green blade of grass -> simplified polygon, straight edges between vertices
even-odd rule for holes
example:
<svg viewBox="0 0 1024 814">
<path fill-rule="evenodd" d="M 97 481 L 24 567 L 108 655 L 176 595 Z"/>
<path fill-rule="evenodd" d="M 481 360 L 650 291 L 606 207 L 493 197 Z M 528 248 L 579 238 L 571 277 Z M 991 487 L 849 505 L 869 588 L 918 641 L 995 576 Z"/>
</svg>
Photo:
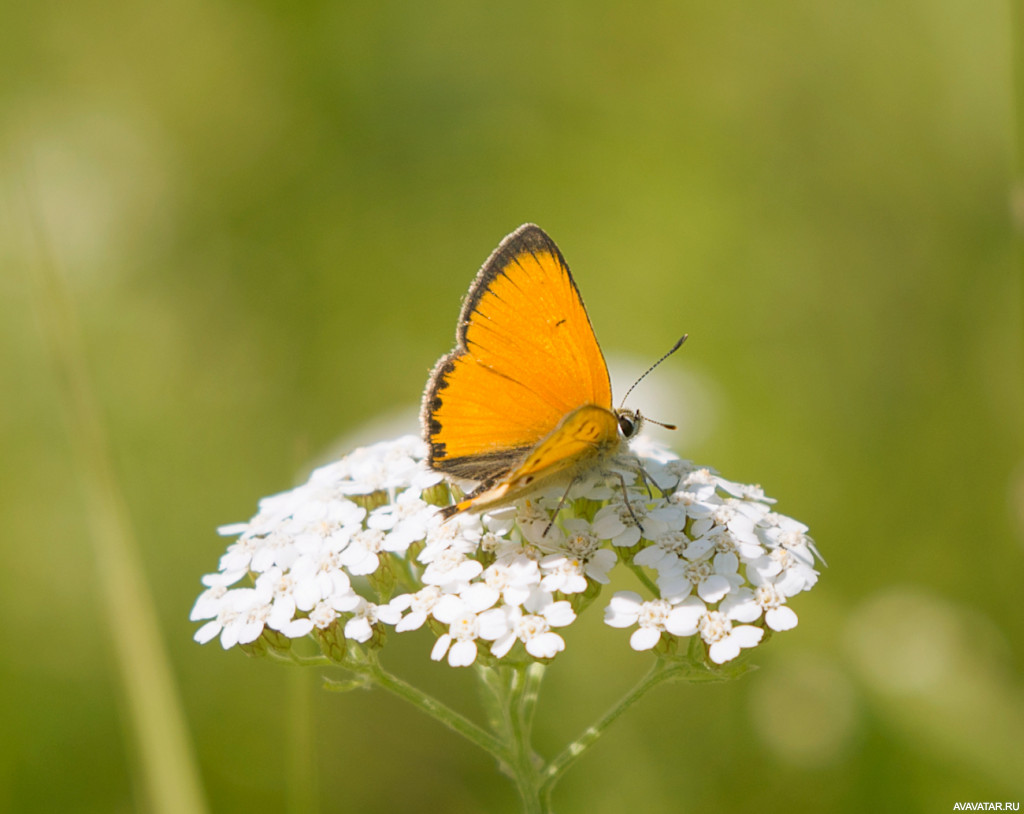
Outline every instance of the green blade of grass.
<svg viewBox="0 0 1024 814">
<path fill-rule="evenodd" d="M 207 808 L 180 699 L 157 619 L 153 598 L 148 586 L 127 507 L 115 473 L 103 424 L 91 385 L 71 297 L 49 252 L 45 235 L 31 205 L 27 207 L 36 256 L 30 270 L 35 302 L 52 361 L 60 382 L 62 406 L 66 414 L 75 466 L 82 488 L 88 534 L 94 552 L 97 586 L 123 691 L 123 704 L 135 742 L 128 751 L 136 754 L 149 809 L 160 814 L 204 814 Z"/>
</svg>

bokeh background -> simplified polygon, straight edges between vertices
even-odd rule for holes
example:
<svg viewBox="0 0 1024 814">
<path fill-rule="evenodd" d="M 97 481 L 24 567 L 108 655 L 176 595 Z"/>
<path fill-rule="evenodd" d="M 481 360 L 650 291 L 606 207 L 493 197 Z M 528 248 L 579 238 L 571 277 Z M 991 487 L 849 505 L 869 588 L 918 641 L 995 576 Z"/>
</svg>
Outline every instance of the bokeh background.
<svg viewBox="0 0 1024 814">
<path fill-rule="evenodd" d="M 816 590 L 793 601 L 801 624 L 756 652 L 757 671 L 727 685 L 664 685 L 621 721 L 568 775 L 554 798 L 559 811 L 948 811 L 956 801 L 1020 801 L 1024 795 L 1022 342 L 1020 265 L 1014 240 L 1013 9 L 997 0 L 893 0 L 887 3 L 449 3 L 84 2 L 5 4 L 0 14 L 0 428 L 4 554 L 0 606 L 7 621 L 0 651 L 0 811 L 118 812 L 156 810 L 144 774 L 145 749 L 121 665 L 134 596 L 156 612 L 153 654 L 133 644 L 132 682 L 161 685 L 142 665 L 163 653 L 209 811 L 516 811 L 515 794 L 482 754 L 384 692 L 322 692 L 320 675 L 193 643 L 188 611 L 226 544 L 214 527 L 250 517 L 259 497 L 295 485 L 324 454 L 411 421 L 430 366 L 451 344 L 461 294 L 499 238 L 528 219 L 548 229 L 570 261 L 607 354 L 642 369 L 685 331 L 691 341 L 632 396 L 631 404 L 681 426 L 676 450 L 739 481 L 761 483 L 783 512 L 807 522 L 829 564 Z M 539 719 L 539 746 L 551 754 L 631 685 L 649 665 L 592 608 L 548 673 Z M 471 713 L 475 708 L 472 674 L 429 662 L 427 637 L 390 641 L 387 663 Z M 144 585 L 111 565 L 103 528 L 116 540 L 126 518 Z M 85 388 L 96 407 L 94 425 L 74 396 Z"/>
</svg>

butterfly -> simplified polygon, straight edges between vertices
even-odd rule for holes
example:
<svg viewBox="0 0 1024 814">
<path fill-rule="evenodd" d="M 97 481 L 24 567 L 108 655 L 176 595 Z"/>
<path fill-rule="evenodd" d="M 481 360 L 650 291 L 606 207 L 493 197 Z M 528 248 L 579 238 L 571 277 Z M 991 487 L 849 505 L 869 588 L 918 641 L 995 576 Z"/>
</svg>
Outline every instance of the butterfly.
<svg viewBox="0 0 1024 814">
<path fill-rule="evenodd" d="M 578 289 L 561 252 L 551 238 L 536 225 L 526 223 L 504 238 L 480 269 L 465 298 L 458 323 L 455 348 L 437 362 L 426 385 L 421 412 L 422 433 L 428 445 L 428 467 L 446 475 L 481 482 L 476 489 L 441 511 L 446 518 L 465 511 L 477 512 L 501 507 L 546 486 L 574 483 L 619 453 L 624 442 L 638 433 L 644 420 L 638 411 L 613 407 L 609 372 Z M 684 336 L 666 356 L 681 346 Z"/>
</svg>

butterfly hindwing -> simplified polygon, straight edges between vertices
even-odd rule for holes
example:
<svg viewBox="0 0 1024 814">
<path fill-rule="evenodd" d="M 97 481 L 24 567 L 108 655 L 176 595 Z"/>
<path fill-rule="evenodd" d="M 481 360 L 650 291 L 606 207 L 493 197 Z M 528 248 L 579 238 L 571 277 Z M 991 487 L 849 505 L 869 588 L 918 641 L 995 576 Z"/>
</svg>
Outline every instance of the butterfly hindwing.
<svg viewBox="0 0 1024 814">
<path fill-rule="evenodd" d="M 521 463 L 497 481 L 486 483 L 478 490 L 445 511 L 449 515 L 470 509 L 478 510 L 497 507 L 516 499 L 526 492 L 537 489 L 556 480 L 567 481 L 595 466 L 618 448 L 620 441 L 617 415 L 611 411 L 595 405 L 586 405 L 567 415 L 552 432 L 533 448 Z"/>
</svg>

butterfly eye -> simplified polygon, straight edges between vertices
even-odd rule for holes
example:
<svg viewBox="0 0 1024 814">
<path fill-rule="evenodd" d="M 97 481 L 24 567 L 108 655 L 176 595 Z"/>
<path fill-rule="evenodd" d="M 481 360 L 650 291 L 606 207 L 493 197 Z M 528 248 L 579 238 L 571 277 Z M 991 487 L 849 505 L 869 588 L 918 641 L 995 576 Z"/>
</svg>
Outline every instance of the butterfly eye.
<svg viewBox="0 0 1024 814">
<path fill-rule="evenodd" d="M 640 418 L 638 413 L 622 411 L 617 414 L 619 430 L 626 439 L 632 438 L 638 431 L 640 427 Z"/>
</svg>

